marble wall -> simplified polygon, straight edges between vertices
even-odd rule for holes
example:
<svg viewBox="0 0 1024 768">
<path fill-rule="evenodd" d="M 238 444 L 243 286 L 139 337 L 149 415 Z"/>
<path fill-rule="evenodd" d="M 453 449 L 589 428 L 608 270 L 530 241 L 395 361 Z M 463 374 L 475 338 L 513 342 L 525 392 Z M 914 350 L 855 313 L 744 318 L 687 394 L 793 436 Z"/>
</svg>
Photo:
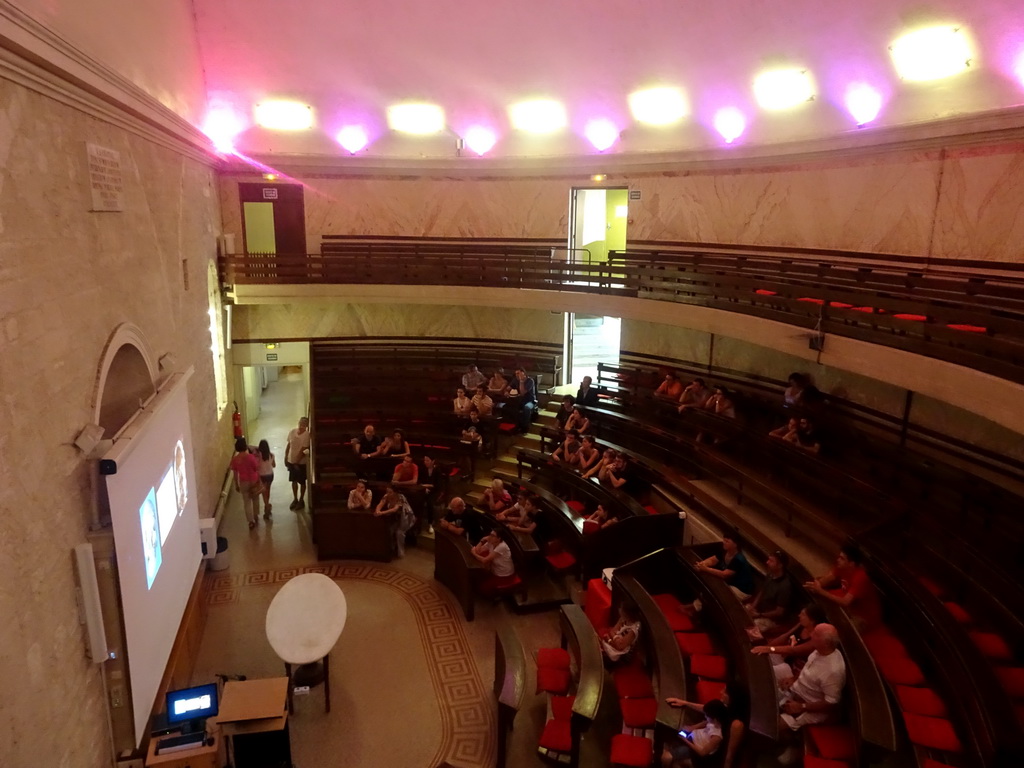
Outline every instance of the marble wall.
<svg viewBox="0 0 1024 768">
<path fill-rule="evenodd" d="M 841 155 L 797 164 L 733 169 L 685 170 L 607 177 L 606 186 L 626 186 L 642 194 L 641 200 L 630 202 L 628 240 L 689 241 L 822 248 L 935 257 L 1017 262 L 1024 260 L 1018 243 L 1024 240 L 1024 144 L 993 147 L 919 151 L 882 151 L 866 156 Z M 479 179 L 409 177 L 365 178 L 304 177 L 308 245 L 314 251 L 322 234 L 391 235 L 454 237 L 566 237 L 570 188 L 593 185 L 589 178 Z M 220 179 L 225 232 L 242 232 L 236 182 L 254 178 L 227 174 Z"/>
<path fill-rule="evenodd" d="M 154 361 L 166 352 L 174 355 L 177 369 L 196 368 L 188 386 L 201 514 L 212 515 L 230 452 L 228 420 L 219 416 L 210 350 L 207 275 L 220 223 L 213 169 L 7 80 L 0 80 L 0 341 L 0 413 L 4 426 L 0 433 L 0 582 L 0 675 L 6 694 L 0 700 L 0 765 L 87 768 L 111 764 L 100 668 L 88 662 L 75 597 L 72 548 L 87 539 L 91 496 L 87 463 L 71 442 L 93 418 L 99 367 L 110 334 L 124 322 L 139 327 Z M 123 171 L 124 211 L 91 213 L 85 142 L 120 151 Z"/>
</svg>

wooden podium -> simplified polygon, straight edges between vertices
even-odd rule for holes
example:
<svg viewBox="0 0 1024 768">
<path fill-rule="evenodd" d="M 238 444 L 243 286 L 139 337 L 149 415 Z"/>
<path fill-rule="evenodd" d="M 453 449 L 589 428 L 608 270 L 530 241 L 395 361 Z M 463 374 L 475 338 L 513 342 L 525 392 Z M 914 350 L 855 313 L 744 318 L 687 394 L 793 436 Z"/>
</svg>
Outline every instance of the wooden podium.
<svg viewBox="0 0 1024 768">
<path fill-rule="evenodd" d="M 224 687 L 218 718 L 222 732 L 229 741 L 230 763 L 236 768 L 291 768 L 291 757 L 287 707 L 288 677 L 227 682 Z"/>
</svg>

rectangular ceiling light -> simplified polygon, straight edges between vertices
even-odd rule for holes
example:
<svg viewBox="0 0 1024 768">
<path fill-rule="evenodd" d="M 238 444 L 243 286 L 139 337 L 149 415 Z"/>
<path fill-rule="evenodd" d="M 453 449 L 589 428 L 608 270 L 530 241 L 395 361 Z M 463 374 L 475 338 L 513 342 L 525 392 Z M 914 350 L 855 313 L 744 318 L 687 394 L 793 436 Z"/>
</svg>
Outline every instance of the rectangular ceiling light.
<svg viewBox="0 0 1024 768">
<path fill-rule="evenodd" d="M 657 87 L 636 91 L 630 94 L 628 98 L 629 107 L 633 116 L 638 122 L 654 125 L 669 125 L 677 122 L 687 115 L 689 110 L 685 97 L 680 89 L 672 87 Z"/>
<path fill-rule="evenodd" d="M 798 69 L 776 69 L 761 73 L 754 79 L 754 91 L 757 102 L 764 110 L 783 110 L 814 99 L 814 84 L 808 72 Z"/>
<path fill-rule="evenodd" d="M 936 26 L 916 30 L 905 34 L 896 40 L 890 48 L 895 68 L 902 79 L 913 81 L 924 81 L 938 79 L 958 74 L 968 68 L 972 55 L 969 37 L 958 28 L 947 26 Z"/>
<path fill-rule="evenodd" d="M 255 122 L 262 127 L 273 130 L 295 131 L 308 129 L 313 126 L 313 112 L 310 106 L 293 101 L 281 100 L 268 100 L 257 104 L 254 111 Z"/>
<path fill-rule="evenodd" d="M 445 117 L 443 109 L 439 106 L 426 103 L 404 103 L 391 106 L 387 111 L 388 126 L 393 130 L 406 133 L 422 135 L 440 132 L 445 127 Z"/>
<path fill-rule="evenodd" d="M 533 133 L 552 133 L 565 127 L 567 123 L 567 117 L 566 112 L 562 104 L 556 101 L 547 99 L 539 99 L 517 103 L 511 106 L 509 110 L 511 124 L 515 129 Z"/>
</svg>

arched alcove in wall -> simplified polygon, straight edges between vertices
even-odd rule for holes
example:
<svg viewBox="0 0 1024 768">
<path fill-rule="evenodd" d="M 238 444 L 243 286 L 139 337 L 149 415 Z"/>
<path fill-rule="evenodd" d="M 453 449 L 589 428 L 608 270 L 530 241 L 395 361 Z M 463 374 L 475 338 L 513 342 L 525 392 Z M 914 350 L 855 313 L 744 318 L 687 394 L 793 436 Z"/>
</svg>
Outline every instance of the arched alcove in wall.
<svg viewBox="0 0 1024 768">
<path fill-rule="evenodd" d="M 121 324 L 113 333 L 108 341 L 100 367 L 94 404 L 94 422 L 103 428 L 105 437 L 110 438 L 119 430 L 138 409 L 141 402 L 150 397 L 156 390 L 157 371 L 147 344 L 140 330 L 132 324 Z"/>
</svg>

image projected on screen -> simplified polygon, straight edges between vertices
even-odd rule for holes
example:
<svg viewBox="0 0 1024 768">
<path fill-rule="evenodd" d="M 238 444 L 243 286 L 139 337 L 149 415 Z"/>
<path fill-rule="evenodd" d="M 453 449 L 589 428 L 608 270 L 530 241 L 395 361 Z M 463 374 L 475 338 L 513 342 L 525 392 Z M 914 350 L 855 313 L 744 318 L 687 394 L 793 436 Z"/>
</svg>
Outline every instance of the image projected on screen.
<svg viewBox="0 0 1024 768">
<path fill-rule="evenodd" d="M 162 562 L 161 542 L 158 527 L 157 505 L 155 491 L 152 488 L 139 509 L 141 535 L 146 576 L 148 589 L 152 587 Z"/>
<path fill-rule="evenodd" d="M 114 536 L 131 693 L 131 711 L 137 745 L 141 741 L 178 631 L 198 574 L 202 556 L 199 528 L 199 508 L 188 402 L 187 374 L 173 374 L 114 437 L 114 444 L 103 457 L 115 471 L 105 476 Z"/>
</svg>

